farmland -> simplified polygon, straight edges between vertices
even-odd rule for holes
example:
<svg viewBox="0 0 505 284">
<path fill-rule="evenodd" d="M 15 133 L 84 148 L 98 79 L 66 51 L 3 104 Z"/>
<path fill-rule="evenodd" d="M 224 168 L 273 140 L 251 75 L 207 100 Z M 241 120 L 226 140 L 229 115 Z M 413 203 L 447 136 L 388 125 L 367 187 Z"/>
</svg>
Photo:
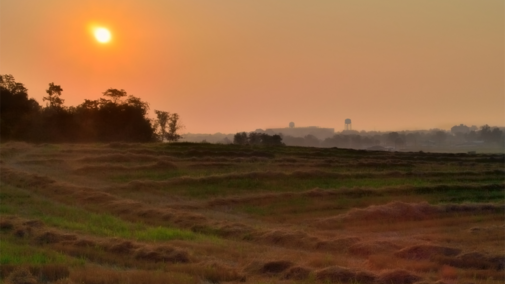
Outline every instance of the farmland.
<svg viewBox="0 0 505 284">
<path fill-rule="evenodd" d="M 486 154 L 403 152 L 383 152 L 330 148 L 282 147 L 258 147 L 196 143 L 27 144 L 10 142 L 0 145 L 0 276 L 3 282 L 20 283 L 22 278 L 31 283 L 382 283 L 501 283 L 505 277 L 505 213 L 504 154 Z"/>
</svg>

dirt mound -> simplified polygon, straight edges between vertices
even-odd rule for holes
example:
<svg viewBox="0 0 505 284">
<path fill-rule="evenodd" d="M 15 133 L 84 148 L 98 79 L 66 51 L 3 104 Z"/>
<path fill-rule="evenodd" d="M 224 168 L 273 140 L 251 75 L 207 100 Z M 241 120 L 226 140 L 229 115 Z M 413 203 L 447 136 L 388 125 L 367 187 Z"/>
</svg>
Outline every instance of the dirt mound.
<svg viewBox="0 0 505 284">
<path fill-rule="evenodd" d="M 347 268 L 336 266 L 332 266 L 315 272 L 316 278 L 321 281 L 332 282 L 351 282 L 370 283 L 376 280 L 376 276 L 373 274 L 368 272 L 362 271 L 353 271 Z"/>
<path fill-rule="evenodd" d="M 284 279 L 297 280 L 304 280 L 308 278 L 312 272 L 310 269 L 303 267 L 299 266 L 295 266 L 288 269 L 287 269 L 282 278 Z"/>
<path fill-rule="evenodd" d="M 441 246 L 429 245 L 414 245 L 400 250 L 394 253 L 395 256 L 403 258 L 416 259 L 431 259 L 435 258 L 439 256 L 454 256 L 458 255 L 461 251 L 461 249 Z"/>
<path fill-rule="evenodd" d="M 400 248 L 400 246 L 388 241 L 371 241 L 367 242 L 362 242 L 356 243 L 350 246 L 348 250 L 350 254 L 358 256 L 365 257 L 370 255 L 379 253 L 392 252 Z"/>
<path fill-rule="evenodd" d="M 422 279 L 422 278 L 416 275 L 404 270 L 390 270 L 392 271 L 387 271 L 381 272 L 378 276 L 376 280 L 377 283 L 382 284 L 411 284 L 418 281 Z"/>
</svg>

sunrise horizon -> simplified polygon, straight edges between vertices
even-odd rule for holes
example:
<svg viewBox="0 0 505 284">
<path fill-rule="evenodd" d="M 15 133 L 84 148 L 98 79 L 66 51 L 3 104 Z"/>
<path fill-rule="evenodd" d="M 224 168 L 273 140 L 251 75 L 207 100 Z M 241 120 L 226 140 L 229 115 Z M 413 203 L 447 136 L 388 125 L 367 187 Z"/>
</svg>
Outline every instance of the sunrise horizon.
<svg viewBox="0 0 505 284">
<path fill-rule="evenodd" d="M 499 1 L 476 3 L 469 1 L 448 1 L 443 4 L 432 1 L 406 4 L 400 1 L 331 3 L 324 1 L 310 6 L 301 2 L 280 2 L 264 10 L 265 3 L 196 4 L 169 2 L 163 3 L 151 2 L 141 5 L 136 1 L 112 1 L 74 3 L 52 0 L 27 6 L 16 1 L 2 0 L 0 15 L 0 74 L 11 74 L 28 89 L 28 95 L 41 103 L 48 83 L 53 82 L 63 88 L 62 96 L 67 106 L 77 106 L 87 99 L 96 100 L 109 88 L 123 89 L 150 104 L 149 116 L 154 118 L 154 108 L 180 114 L 185 133 L 231 133 L 271 127 L 282 127 L 295 120 L 299 125 L 342 129 L 344 119 L 352 117 L 356 129 L 371 131 L 391 131 L 433 129 L 449 129 L 456 124 L 505 127 L 504 40 L 504 4 Z M 30 23 L 21 24 L 15 21 L 20 13 L 31 19 Z"/>
</svg>

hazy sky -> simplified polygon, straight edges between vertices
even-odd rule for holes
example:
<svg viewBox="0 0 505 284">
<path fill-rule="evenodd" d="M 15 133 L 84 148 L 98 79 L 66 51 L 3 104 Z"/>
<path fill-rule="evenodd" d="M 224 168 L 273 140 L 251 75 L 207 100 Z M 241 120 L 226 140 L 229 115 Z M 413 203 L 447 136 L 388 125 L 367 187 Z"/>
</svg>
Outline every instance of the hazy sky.
<svg viewBox="0 0 505 284">
<path fill-rule="evenodd" d="M 67 106 L 80 104 L 85 99 L 98 99 L 107 88 L 124 89 L 148 102 L 151 108 L 180 113 L 186 132 L 199 133 L 250 131 L 260 128 L 286 126 L 293 120 L 297 126 L 316 126 L 343 129 L 345 118 L 351 118 L 356 130 L 386 130 L 448 128 L 457 123 L 505 126 L 505 9 L 503 0 L 430 0 L 416 1 L 394 0 L 321 0 L 317 1 L 279 0 L 178 0 L 105 0 L 93 1 L 43 0 L 0 0 L 0 74 L 11 74 L 29 89 L 29 95 L 41 103 L 49 82 L 61 85 L 64 90 L 62 96 Z M 106 27 L 112 32 L 112 41 L 107 44 L 98 44 L 91 31 L 93 25 Z"/>
</svg>

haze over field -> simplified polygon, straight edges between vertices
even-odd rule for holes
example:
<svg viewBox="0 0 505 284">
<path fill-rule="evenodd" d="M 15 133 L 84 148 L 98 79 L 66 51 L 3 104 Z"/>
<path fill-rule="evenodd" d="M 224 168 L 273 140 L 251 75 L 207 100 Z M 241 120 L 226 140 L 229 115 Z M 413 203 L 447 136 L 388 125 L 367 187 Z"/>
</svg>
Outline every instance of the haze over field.
<svg viewBox="0 0 505 284">
<path fill-rule="evenodd" d="M 479 1 L 450 0 L 442 1 L 307 1 L 133 1 L 0 0 L 0 74 L 12 74 L 29 89 L 29 95 L 41 103 L 49 81 L 62 86 L 66 106 L 78 105 L 85 99 L 98 99 L 107 88 L 123 89 L 149 103 L 151 107 L 179 113 L 188 133 L 233 133 L 238 131 L 284 126 L 291 120 L 302 126 L 314 125 L 341 129 L 345 118 L 352 118 L 354 130 L 447 129 L 456 124 L 503 126 L 505 118 L 504 53 L 504 2 L 499 0 Z M 91 31 L 93 26 L 102 26 L 110 30 L 111 40 L 106 44 L 98 42 Z"/>
</svg>

